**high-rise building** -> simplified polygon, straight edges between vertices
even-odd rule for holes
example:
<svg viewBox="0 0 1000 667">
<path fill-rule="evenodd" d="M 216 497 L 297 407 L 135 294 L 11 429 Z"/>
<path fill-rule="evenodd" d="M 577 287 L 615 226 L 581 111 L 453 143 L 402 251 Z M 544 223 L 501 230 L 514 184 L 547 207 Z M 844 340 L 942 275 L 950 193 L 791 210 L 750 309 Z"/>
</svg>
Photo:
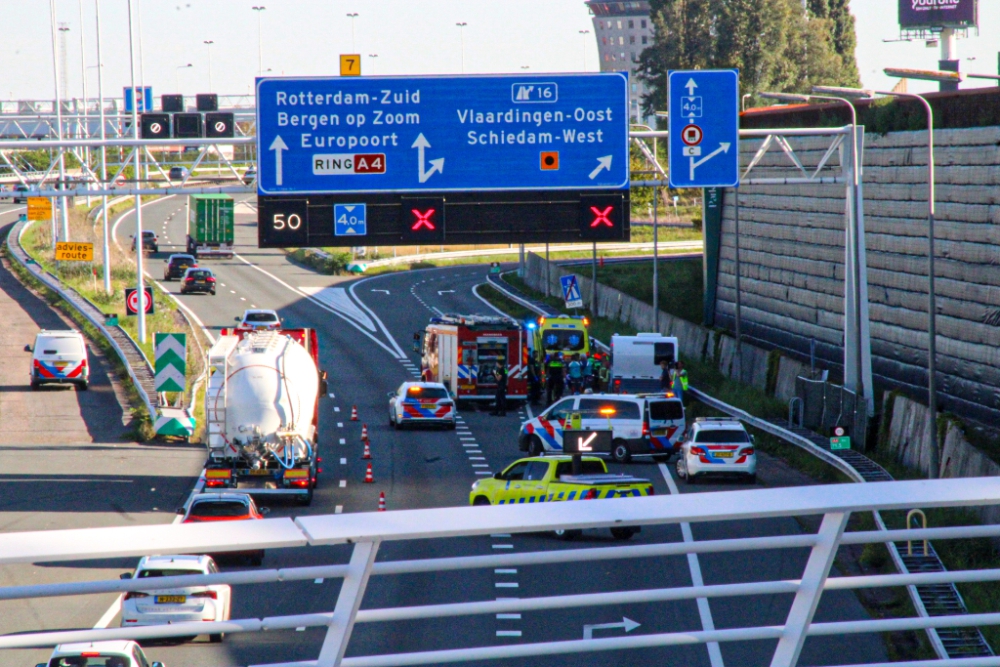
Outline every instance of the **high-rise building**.
<svg viewBox="0 0 1000 667">
<path fill-rule="evenodd" d="M 653 32 L 649 2 L 645 0 L 613 1 L 588 0 L 585 2 L 593 16 L 594 32 L 597 44 L 601 71 L 630 71 L 630 115 L 634 118 L 642 117 L 641 108 L 642 98 L 646 91 L 642 82 L 635 76 L 642 51 L 652 44 Z"/>
</svg>

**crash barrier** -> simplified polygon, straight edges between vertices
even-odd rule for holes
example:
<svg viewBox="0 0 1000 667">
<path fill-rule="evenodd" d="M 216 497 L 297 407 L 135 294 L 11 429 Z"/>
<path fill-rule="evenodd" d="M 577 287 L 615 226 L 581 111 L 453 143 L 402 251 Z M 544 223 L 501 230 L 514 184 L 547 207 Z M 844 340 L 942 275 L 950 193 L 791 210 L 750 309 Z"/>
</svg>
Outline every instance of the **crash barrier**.
<svg viewBox="0 0 1000 667">
<path fill-rule="evenodd" d="M 842 386 L 824 381 L 799 376 L 795 378 L 795 394 L 802 402 L 802 424 L 805 428 L 821 433 L 827 433 L 837 426 L 845 427 L 852 440 L 852 447 L 862 452 L 866 449 L 869 419 L 866 408 L 863 404 L 856 410 L 857 397 L 855 392 Z"/>
<path fill-rule="evenodd" d="M 61 643 L 127 639 L 139 640 L 217 633 L 263 632 L 306 627 L 327 628 L 317 660 L 274 664 L 361 667 L 432 664 L 620 650 L 776 640 L 771 667 L 794 667 L 807 638 L 928 629 L 1000 624 L 1000 613 L 812 622 L 824 592 L 961 582 L 1000 581 L 1000 569 L 851 576 L 829 576 L 839 546 L 886 542 L 1000 537 L 1000 525 L 845 532 L 851 513 L 1000 504 L 1000 486 L 985 478 L 829 485 L 525 505 L 450 508 L 267 519 L 262 520 L 8 533 L 0 548 L 0 565 L 179 554 L 352 545 L 348 561 L 304 567 L 157 578 L 157 588 L 218 584 L 262 584 L 325 578 L 344 579 L 333 610 L 327 612 L 141 627 L 23 632 L 0 637 L 0 648 L 46 647 Z M 646 603 L 743 598 L 750 596 L 792 596 L 783 624 L 631 634 L 627 636 L 454 648 L 462 633 L 445 633 L 429 650 L 344 657 L 356 623 L 391 623 L 421 619 Z M 801 578 L 757 581 L 758 571 L 747 577 L 753 581 L 508 599 L 463 600 L 469 593 L 459 584 L 449 590 L 459 601 L 402 607 L 360 609 L 372 577 L 565 563 L 580 569 L 584 563 L 622 559 L 683 557 L 688 554 L 727 554 L 743 562 L 748 552 L 808 549 Z M 627 526 L 655 526 L 755 520 L 822 516 L 816 533 L 775 534 L 739 539 L 670 542 L 463 557 L 375 561 L 381 545 L 389 542 Z M 148 580 L 119 579 L 0 587 L 1 600 L 150 590 Z M 967 661 L 944 659 L 933 665 L 974 664 Z M 319 555 L 302 552 L 300 560 L 314 563 Z M 974 665 L 999 665 L 999 657 Z"/>
</svg>

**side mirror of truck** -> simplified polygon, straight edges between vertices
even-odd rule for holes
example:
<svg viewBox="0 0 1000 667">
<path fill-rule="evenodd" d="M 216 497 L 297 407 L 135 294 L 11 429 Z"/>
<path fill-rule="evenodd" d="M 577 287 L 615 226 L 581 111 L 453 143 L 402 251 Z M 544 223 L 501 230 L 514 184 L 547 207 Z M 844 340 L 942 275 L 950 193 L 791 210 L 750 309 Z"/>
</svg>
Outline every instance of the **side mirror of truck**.
<svg viewBox="0 0 1000 667">
<path fill-rule="evenodd" d="M 119 578 L 122 580 L 128 580 L 132 578 L 132 574 L 130 572 L 127 572 L 120 574 Z"/>
<path fill-rule="evenodd" d="M 493 475 L 493 478 L 497 480 L 501 480 L 503 479 L 502 474 L 502 472 L 498 472 Z"/>
<path fill-rule="evenodd" d="M 25 345 L 24 350 L 26 352 L 32 352 L 32 348 L 30 344 L 26 344 L 28 345 Z"/>
<path fill-rule="evenodd" d="M 268 515 L 271 511 L 269 507 L 259 507 L 258 510 L 259 513 L 264 516 Z"/>
<path fill-rule="evenodd" d="M 179 515 L 183 515 L 186 513 L 186 509 L 183 507 L 179 507 L 175 509 L 175 514 Z"/>
<path fill-rule="evenodd" d="M 233 319 L 238 323 L 241 322 L 242 317 L 237 316 Z"/>
</svg>

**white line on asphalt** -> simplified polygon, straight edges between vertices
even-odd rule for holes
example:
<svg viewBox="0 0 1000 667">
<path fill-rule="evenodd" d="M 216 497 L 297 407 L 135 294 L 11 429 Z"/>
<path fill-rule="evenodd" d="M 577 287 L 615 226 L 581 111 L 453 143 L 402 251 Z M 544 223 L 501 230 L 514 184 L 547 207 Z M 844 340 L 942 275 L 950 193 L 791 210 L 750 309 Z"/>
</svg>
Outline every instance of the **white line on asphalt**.
<svg viewBox="0 0 1000 667">
<path fill-rule="evenodd" d="M 471 456 L 470 455 L 469 460 L 476 460 L 485 461 L 486 459 L 485 457 L 477 456 Z M 470 454 L 475 452 L 467 452 L 470 453 Z"/>
<path fill-rule="evenodd" d="M 521 613 L 498 613 L 495 617 L 499 620 L 521 620 Z"/>
<path fill-rule="evenodd" d="M 522 637 L 522 632 L 518 630 L 496 630 L 496 637 Z"/>
<path fill-rule="evenodd" d="M 475 443 L 463 443 L 463 447 L 478 447 L 479 445 Z"/>
<path fill-rule="evenodd" d="M 340 480 L 339 483 L 339 487 L 342 488 L 346 488 L 347 482 L 346 480 Z"/>
<path fill-rule="evenodd" d="M 230 290 L 231 293 L 234 294 L 235 294 L 235 291 L 234 290 Z"/>
<path fill-rule="evenodd" d="M 696 601 L 704 632 L 713 632 L 715 628 L 708 599 L 699 597 Z M 688 554 L 687 557 L 693 586 L 699 587 L 705 585 L 697 554 Z M 725 667 L 718 642 L 707 642 L 707 647 L 712 667 Z M 679 495 L 679 490 L 666 464 L 660 462 L 658 466 L 672 495 Z M 680 525 L 684 542 L 689 544 L 694 542 L 693 534 L 689 523 L 683 521 Z"/>
<path fill-rule="evenodd" d="M 340 464 L 342 465 L 346 465 L 347 463 L 347 459 L 345 458 L 341 458 L 340 460 Z"/>
<path fill-rule="evenodd" d="M 246 298 L 244 297 L 240 297 L 241 302 L 242 301 L 246 301 Z"/>
<path fill-rule="evenodd" d="M 342 422 L 338 422 L 337 425 L 338 428 L 343 428 L 343 426 L 344 426 Z"/>
<path fill-rule="evenodd" d="M 316 584 L 321 584 L 325 581 L 324 580 L 323 578 L 318 578 L 314 580 L 315 585 Z"/>
<path fill-rule="evenodd" d="M 492 538 L 510 538 L 512 534 L 506 534 L 500 533 L 502 534 L 490 534 L 491 539 Z"/>
<path fill-rule="evenodd" d="M 466 450 L 467 454 L 480 454 L 484 453 L 480 450 L 476 449 L 469 449 L 471 450 Z"/>
<path fill-rule="evenodd" d="M 335 398 L 335 394 L 333 393 L 328 393 L 328 397 L 332 399 Z"/>
<path fill-rule="evenodd" d="M 342 438 L 339 439 L 339 444 L 344 445 L 346 444 L 346 439 Z"/>
<path fill-rule="evenodd" d="M 517 582 L 495 582 L 495 588 L 518 588 L 519 586 Z"/>
<path fill-rule="evenodd" d="M 490 472 L 482 471 L 475 471 L 475 474 L 478 475 L 491 475 L 491 473 Z"/>
<path fill-rule="evenodd" d="M 472 467 L 477 468 L 485 467 L 489 467 L 489 465 L 487 464 L 472 464 Z"/>
<path fill-rule="evenodd" d="M 341 505 L 337 505 L 335 508 L 335 514 L 341 514 L 343 511 L 343 506 Z"/>
<path fill-rule="evenodd" d="M 339 406 L 335 406 L 334 408 L 334 412 L 340 412 L 340 410 Z M 332 394 L 331 397 L 332 399 Z"/>
<path fill-rule="evenodd" d="M 491 546 L 494 549 L 513 549 L 513 545 L 511 544 L 495 544 Z"/>
<path fill-rule="evenodd" d="M 304 626 L 302 627 L 297 627 L 294 629 L 298 632 L 303 632 L 307 629 Z"/>
<path fill-rule="evenodd" d="M 518 570 L 515 568 L 497 568 L 494 570 L 495 574 L 517 574 Z"/>
</svg>

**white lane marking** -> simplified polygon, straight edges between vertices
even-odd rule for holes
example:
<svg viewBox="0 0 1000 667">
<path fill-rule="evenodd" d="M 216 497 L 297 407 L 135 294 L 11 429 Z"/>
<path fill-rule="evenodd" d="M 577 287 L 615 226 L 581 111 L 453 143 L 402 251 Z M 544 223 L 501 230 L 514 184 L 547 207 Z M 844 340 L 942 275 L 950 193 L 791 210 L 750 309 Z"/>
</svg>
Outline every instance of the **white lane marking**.
<svg viewBox="0 0 1000 667">
<path fill-rule="evenodd" d="M 241 302 L 242 301 L 246 301 L 246 298 L 244 297 L 240 297 Z"/>
<path fill-rule="evenodd" d="M 315 585 L 316 584 L 321 584 L 325 581 L 324 580 L 323 578 L 318 578 L 314 580 Z"/>
<path fill-rule="evenodd" d="M 307 629 L 304 626 L 302 627 L 297 627 L 294 629 L 298 632 L 303 632 Z"/>
<path fill-rule="evenodd" d="M 234 294 L 235 294 L 235 291 L 234 290 L 230 290 L 231 293 Z"/>
<path fill-rule="evenodd" d="M 471 456 L 470 455 L 469 460 L 474 460 L 485 461 L 486 459 L 485 457 L 477 456 Z M 468 453 L 472 453 L 474 452 L 470 452 Z"/>
<path fill-rule="evenodd" d="M 221 287 L 226 287 L 226 284 L 219 282 L 221 283 L 219 283 Z"/>
<path fill-rule="evenodd" d="M 342 438 L 339 439 L 339 444 L 344 445 L 346 444 L 346 439 Z"/>
<path fill-rule="evenodd" d="M 487 464 L 472 464 L 472 467 L 477 468 L 489 467 L 489 465 Z"/>
<path fill-rule="evenodd" d="M 347 459 L 345 458 L 341 458 L 340 460 L 340 464 L 342 465 L 346 465 L 347 463 Z"/>
<path fill-rule="evenodd" d="M 496 637 L 522 637 L 522 632 L 518 630 L 496 630 Z"/>
<path fill-rule="evenodd" d="M 518 588 L 519 586 L 517 582 L 495 582 L 495 588 Z"/>
<path fill-rule="evenodd" d="M 332 399 L 335 398 L 335 394 L 331 392 L 332 393 L 328 393 L 328 397 Z"/>
<path fill-rule="evenodd" d="M 471 450 L 466 450 L 467 454 L 480 454 L 484 453 L 480 450 L 476 449 L 469 449 Z"/>
<path fill-rule="evenodd" d="M 372 319 L 352 301 L 346 289 L 341 287 L 323 287 L 301 286 L 297 289 L 313 299 L 321 302 L 350 318 L 371 332 L 376 332 L 376 326 Z"/>
<path fill-rule="evenodd" d="M 248 266 L 260 272 L 294 293 L 308 299 L 325 310 L 339 317 L 365 335 L 395 358 L 399 359 L 406 356 L 376 316 L 372 315 L 389 338 L 389 341 L 396 350 L 392 349 L 369 332 L 360 327 L 356 322 L 329 306 L 297 289 L 273 274 L 254 264 L 238 254 L 234 256 Z"/>
<path fill-rule="evenodd" d="M 711 632 L 715 630 L 714 622 L 711 612 L 708 598 L 698 598 L 696 602 L 704 632 Z M 688 554 L 687 558 L 693 586 L 703 586 L 704 582 L 697 554 Z M 719 642 L 707 642 L 707 647 L 712 667 L 724 667 Z M 665 463 L 660 463 L 658 466 L 672 495 L 679 495 L 679 490 Z M 695 542 L 689 522 L 681 522 L 680 526 L 684 542 L 689 543 Z"/>
<path fill-rule="evenodd" d="M 499 620 L 521 620 L 521 613 L 498 613 L 495 617 Z"/>
<path fill-rule="evenodd" d="M 499 533 L 501 534 L 490 534 L 491 539 L 492 538 L 510 538 L 512 534 Z"/>
<path fill-rule="evenodd" d="M 486 471 L 476 471 L 475 474 L 478 475 L 491 475 L 491 473 Z"/>
<path fill-rule="evenodd" d="M 496 568 L 494 570 L 495 574 L 517 574 L 518 570 L 515 568 Z"/>
<path fill-rule="evenodd" d="M 335 514 L 341 514 L 343 511 L 343 506 L 341 505 L 337 505 L 335 508 Z"/>
<path fill-rule="evenodd" d="M 479 445 L 475 443 L 463 443 L 462 447 L 478 447 Z"/>
<path fill-rule="evenodd" d="M 513 549 L 513 545 L 511 544 L 495 544 L 491 546 L 494 549 Z"/>
<path fill-rule="evenodd" d="M 347 481 L 345 480 L 340 480 L 339 483 L 339 487 L 342 488 L 346 488 L 347 484 Z"/>
<path fill-rule="evenodd" d="M 342 422 L 338 422 L 337 425 L 338 428 L 343 428 L 343 426 L 344 426 Z"/>
<path fill-rule="evenodd" d="M 340 408 L 339 406 L 335 406 L 334 408 L 334 412 L 340 412 Z M 332 399 L 332 394 L 331 397 Z"/>
</svg>

